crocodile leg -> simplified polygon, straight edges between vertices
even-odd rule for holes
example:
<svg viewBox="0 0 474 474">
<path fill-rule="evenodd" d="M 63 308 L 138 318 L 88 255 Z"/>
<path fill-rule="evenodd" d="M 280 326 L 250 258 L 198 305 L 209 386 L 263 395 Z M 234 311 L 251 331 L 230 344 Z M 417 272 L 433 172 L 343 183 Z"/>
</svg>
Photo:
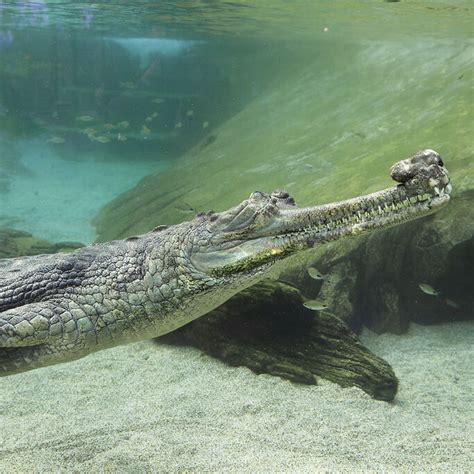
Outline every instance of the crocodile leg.
<svg viewBox="0 0 474 474">
<path fill-rule="evenodd" d="M 96 344 L 95 329 L 91 323 L 86 327 L 69 312 L 58 306 L 54 300 L 32 303 L 7 310 L 0 314 L 0 376 L 8 375 L 60 362 L 64 362 L 80 358 L 86 345 Z"/>
<path fill-rule="evenodd" d="M 12 374 L 33 368 L 48 365 L 48 359 L 54 359 L 56 351 L 47 343 L 57 334 L 62 333 L 62 323 L 54 313 L 53 308 L 50 302 L 38 302 L 21 306 L 2 312 L 0 318 L 0 376 Z M 56 322 L 59 326 L 53 326 Z"/>
<path fill-rule="evenodd" d="M 55 322 L 53 308 L 49 302 L 38 302 L 24 305 L 13 308 L 0 313 L 0 348 L 31 346 L 41 344 L 55 334 L 51 334 L 52 324 Z"/>
</svg>

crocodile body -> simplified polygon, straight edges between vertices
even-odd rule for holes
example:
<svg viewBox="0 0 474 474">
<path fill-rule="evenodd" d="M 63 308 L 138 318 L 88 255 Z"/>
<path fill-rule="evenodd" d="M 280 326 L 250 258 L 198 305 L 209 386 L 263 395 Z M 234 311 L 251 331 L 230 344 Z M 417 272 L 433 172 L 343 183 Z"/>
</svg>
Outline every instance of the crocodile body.
<svg viewBox="0 0 474 474">
<path fill-rule="evenodd" d="M 169 227 L 161 226 L 144 235 L 82 248 L 67 254 L 43 255 L 0 260 L 0 375 L 6 375 L 79 358 L 95 351 L 167 333 L 207 313 L 235 294 L 267 276 L 287 258 L 324 242 L 398 224 L 436 211 L 448 202 L 451 189 L 447 172 L 438 154 L 432 150 L 424 150 L 392 166 L 392 176 L 399 184 L 395 187 L 349 200 L 321 206 L 299 208 L 285 191 L 276 191 L 271 194 L 256 192 L 236 207 L 220 213 L 199 214 L 194 220 Z"/>
</svg>

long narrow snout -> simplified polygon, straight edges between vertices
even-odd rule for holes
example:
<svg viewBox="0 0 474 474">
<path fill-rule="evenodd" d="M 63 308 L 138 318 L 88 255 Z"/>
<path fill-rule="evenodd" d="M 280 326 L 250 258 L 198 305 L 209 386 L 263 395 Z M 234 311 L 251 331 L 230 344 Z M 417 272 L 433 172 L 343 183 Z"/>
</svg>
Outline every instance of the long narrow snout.
<svg viewBox="0 0 474 474">
<path fill-rule="evenodd" d="M 335 239 L 345 235 L 357 235 L 368 230 L 385 228 L 434 213 L 450 201 L 451 188 L 448 173 L 439 155 L 432 150 L 423 150 L 410 158 L 396 163 L 391 170 L 391 175 L 399 184 L 393 187 L 359 197 L 324 205 L 305 208 L 295 208 L 285 209 L 280 212 L 278 223 L 272 230 L 277 235 L 293 236 L 298 241 L 306 241 L 308 246 Z"/>
</svg>

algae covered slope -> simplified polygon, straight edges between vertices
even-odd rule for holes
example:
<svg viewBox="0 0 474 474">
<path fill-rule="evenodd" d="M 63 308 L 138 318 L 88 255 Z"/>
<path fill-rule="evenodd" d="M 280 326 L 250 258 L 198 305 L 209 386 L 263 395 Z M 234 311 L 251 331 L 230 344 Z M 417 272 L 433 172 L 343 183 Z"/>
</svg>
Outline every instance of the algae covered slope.
<svg viewBox="0 0 474 474">
<path fill-rule="evenodd" d="M 470 86 L 473 71 L 468 42 L 444 40 L 412 43 L 408 41 L 370 42 L 349 47 L 343 52 L 340 47 L 326 45 L 326 60 L 320 54 L 317 61 L 292 68 L 294 73 L 275 83 L 240 112 L 215 130 L 196 147 L 185 155 L 167 172 L 145 178 L 133 189 L 114 200 L 102 210 L 95 220 L 99 242 L 146 231 L 158 224 L 172 224 L 189 218 L 197 211 L 223 209 L 239 201 L 252 191 L 284 188 L 295 196 L 299 205 L 323 203 L 358 195 L 388 185 L 387 172 L 390 165 L 420 148 L 429 147 L 438 150 L 448 163 L 456 190 L 467 189 L 473 186 L 472 101 Z"/>
</svg>

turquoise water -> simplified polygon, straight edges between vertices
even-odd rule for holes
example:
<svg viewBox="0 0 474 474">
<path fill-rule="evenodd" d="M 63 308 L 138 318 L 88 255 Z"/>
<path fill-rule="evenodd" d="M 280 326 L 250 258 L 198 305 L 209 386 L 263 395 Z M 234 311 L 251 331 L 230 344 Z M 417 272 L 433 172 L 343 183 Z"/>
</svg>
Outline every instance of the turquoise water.
<svg viewBox="0 0 474 474">
<path fill-rule="evenodd" d="M 303 388 L 266 375 L 258 377 L 245 369 L 232 369 L 192 350 L 142 344 L 104 351 L 70 364 L 62 364 L 0 380 L 0 465 L 0 471 L 17 472 L 56 470 L 128 472 L 179 471 L 285 472 L 403 470 L 454 472 L 471 470 L 472 427 L 467 424 L 472 404 L 472 355 L 474 275 L 474 7 L 471 1 L 293 1 L 74 2 L 0 1 L 0 255 L 21 255 L 30 241 L 21 231 L 52 243 L 70 241 L 88 245 L 144 233 L 161 224 L 172 225 L 192 218 L 197 212 L 222 211 L 242 201 L 254 190 L 287 189 L 302 207 L 354 197 L 390 186 L 389 166 L 425 147 L 439 151 L 452 177 L 453 202 L 437 215 L 360 240 L 343 241 L 314 255 L 282 278 L 308 300 L 317 299 L 355 330 L 361 331 L 368 347 L 393 365 L 400 380 L 399 402 L 384 407 L 356 389 L 343 390 L 333 384 Z M 320 281 L 310 277 L 306 268 L 311 265 L 325 277 Z M 283 303 L 275 296 L 268 314 L 277 314 Z"/>
<path fill-rule="evenodd" d="M 117 195 L 136 184 L 141 177 L 164 169 L 206 134 L 259 93 L 265 81 L 257 76 L 275 61 L 276 49 L 265 54 L 263 64 L 253 63 L 259 55 L 248 40 L 240 42 L 200 32 L 199 13 L 196 17 L 195 28 L 189 29 L 185 21 L 177 21 L 173 29 L 162 22 L 171 6 L 147 4 L 118 8 L 112 4 L 71 5 L 29 2 L 1 4 L 0 67 L 0 108 L 2 171 L 2 199 L 0 224 L 29 231 L 39 237 L 51 240 L 71 240 L 89 243 L 95 240 L 90 221 L 100 208 Z M 243 88 L 240 81 L 253 68 L 253 78 Z"/>
</svg>

